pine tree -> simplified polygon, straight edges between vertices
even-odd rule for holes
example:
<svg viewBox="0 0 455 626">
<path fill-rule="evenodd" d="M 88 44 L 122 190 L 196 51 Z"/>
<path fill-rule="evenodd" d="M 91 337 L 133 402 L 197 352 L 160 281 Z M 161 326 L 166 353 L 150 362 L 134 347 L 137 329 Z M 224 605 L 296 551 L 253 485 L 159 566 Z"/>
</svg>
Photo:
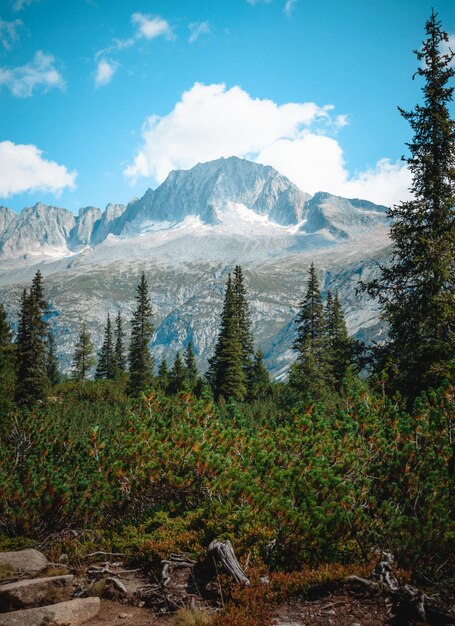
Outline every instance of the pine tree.
<svg viewBox="0 0 455 626">
<path fill-rule="evenodd" d="M 186 375 L 187 385 L 190 391 L 194 390 L 197 384 L 198 380 L 198 372 L 196 364 L 192 341 L 191 340 L 188 344 L 184 354 L 184 361 L 186 369 Z"/>
<path fill-rule="evenodd" d="M 219 333 L 213 356 L 209 361 L 209 369 L 207 373 L 207 377 L 211 385 L 216 399 L 222 397 L 227 400 L 231 399 L 243 401 L 247 393 L 245 372 L 243 366 L 243 353 L 242 344 L 239 337 L 239 320 L 237 312 L 237 304 L 233 289 L 231 276 L 229 273 L 225 294 Z"/>
<path fill-rule="evenodd" d="M 187 372 L 185 366 L 179 353 L 177 353 L 175 357 L 174 363 L 170 373 L 169 378 L 168 392 L 171 394 L 176 394 L 186 389 L 187 383 Z"/>
<path fill-rule="evenodd" d="M 291 368 L 289 381 L 292 386 L 302 391 L 310 393 L 317 400 L 321 399 L 332 386 L 333 378 L 328 351 L 329 345 L 323 305 L 315 268 L 313 262 L 310 267 L 306 296 L 300 305 L 300 309 L 296 319 L 297 331 L 297 336 L 293 344 L 293 349 L 297 351 L 297 359 Z"/>
<path fill-rule="evenodd" d="M 49 331 L 45 316 L 48 310 L 48 306 L 44 296 L 44 290 L 41 272 L 38 270 L 34 278 L 29 292 L 24 290 L 21 301 L 18 331 L 16 339 L 17 371 L 16 398 L 17 402 L 30 406 L 46 399 L 49 382 L 47 374 L 47 360 Z"/>
<path fill-rule="evenodd" d="M 337 292 L 334 297 L 328 291 L 326 305 L 326 326 L 328 338 L 328 346 L 329 350 L 328 354 L 329 361 L 337 389 L 341 390 L 345 378 L 352 367 L 353 349 L 353 341 L 349 338 L 343 313 Z"/>
<path fill-rule="evenodd" d="M 0 422 L 12 407 L 14 397 L 15 381 L 15 355 L 13 341 L 13 333 L 7 319 L 7 313 L 3 304 L 0 304 Z"/>
<path fill-rule="evenodd" d="M 132 328 L 129 355 L 129 378 L 128 389 L 131 394 L 138 394 L 152 383 L 153 360 L 150 351 L 149 345 L 153 337 L 154 329 L 151 319 L 152 315 L 152 309 L 148 291 L 148 285 L 144 273 L 142 273 L 140 282 L 137 288 L 137 292 L 136 299 L 137 305 L 131 321 Z"/>
<path fill-rule="evenodd" d="M 108 313 L 104 334 L 104 338 L 102 346 L 98 356 L 98 363 L 95 375 L 95 379 L 100 380 L 100 379 L 111 380 L 115 378 L 117 373 L 115 356 L 113 344 L 112 327 L 109 313 Z"/>
<path fill-rule="evenodd" d="M 436 13 L 432 13 L 426 24 L 427 37 L 420 50 L 414 50 L 419 63 L 416 75 L 424 79 L 423 102 L 410 111 L 399 110 L 404 119 L 408 121 L 413 131 L 413 140 L 409 143 L 410 157 L 405 159 L 413 176 L 412 187 L 413 199 L 392 207 L 388 216 L 392 218 L 391 237 L 393 244 L 393 254 L 390 265 L 382 266 L 379 279 L 363 286 L 382 306 L 383 318 L 388 322 L 389 338 L 378 364 L 390 370 L 390 391 L 400 390 L 411 400 L 422 390 L 439 384 L 450 373 L 450 364 L 455 352 L 455 123 L 450 117 L 448 106 L 453 97 L 453 87 L 447 86 L 455 71 L 452 63 L 454 52 L 441 52 L 441 44 L 448 41 L 448 35 L 442 29 Z"/>
<path fill-rule="evenodd" d="M 49 329 L 48 338 L 48 346 L 46 366 L 47 370 L 47 374 L 49 381 L 52 385 L 56 385 L 60 383 L 62 378 L 59 368 L 59 364 L 55 344 L 55 339 L 53 334 Z"/>
<path fill-rule="evenodd" d="M 240 265 L 237 265 L 234 270 L 233 283 L 233 291 L 236 307 L 236 311 L 238 319 L 238 326 L 239 338 L 242 348 L 242 365 L 247 383 L 250 387 L 254 354 L 254 344 L 249 303 L 248 304 L 246 288 L 244 282 L 243 273 Z"/>
<path fill-rule="evenodd" d="M 264 362 L 264 353 L 260 349 L 256 351 L 252 368 L 251 385 L 251 390 L 249 396 L 249 400 L 265 399 L 270 395 L 271 391 L 270 375 Z"/>
<path fill-rule="evenodd" d="M 115 340 L 114 355 L 116 377 L 121 377 L 126 371 L 126 367 L 125 346 L 124 344 L 125 332 L 123 329 L 123 320 L 120 311 L 119 311 L 116 318 L 114 336 Z"/>
<path fill-rule="evenodd" d="M 159 387 L 166 393 L 170 382 L 170 375 L 166 360 L 163 358 L 159 366 L 158 371 L 158 377 L 157 382 Z"/>
<path fill-rule="evenodd" d="M 79 337 L 75 349 L 73 360 L 73 378 L 77 380 L 82 381 L 86 379 L 95 362 L 93 355 L 93 344 L 85 323 L 83 323 Z"/>
</svg>

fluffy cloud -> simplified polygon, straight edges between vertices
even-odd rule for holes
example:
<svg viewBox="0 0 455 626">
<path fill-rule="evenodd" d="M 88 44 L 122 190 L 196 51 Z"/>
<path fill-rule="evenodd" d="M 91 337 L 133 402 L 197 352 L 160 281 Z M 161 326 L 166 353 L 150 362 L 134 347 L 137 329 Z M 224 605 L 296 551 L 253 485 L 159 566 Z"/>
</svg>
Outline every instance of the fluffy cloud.
<svg viewBox="0 0 455 626">
<path fill-rule="evenodd" d="M 286 0 L 284 8 L 284 11 L 287 16 L 290 16 L 292 13 L 297 3 L 297 0 Z"/>
<path fill-rule="evenodd" d="M 190 35 L 188 41 L 193 44 L 201 35 L 208 34 L 212 31 L 210 25 L 208 21 L 204 21 L 202 22 L 190 23 L 189 26 L 190 31 Z"/>
<path fill-rule="evenodd" d="M 95 76 L 95 86 L 98 87 L 107 85 L 111 80 L 117 68 L 117 63 L 103 59 L 98 62 L 96 71 Z"/>
<path fill-rule="evenodd" d="M 168 38 L 172 38 L 173 34 L 172 30 L 168 22 L 164 19 L 158 16 L 154 17 L 138 12 L 133 14 L 131 19 L 132 23 L 136 25 L 137 29 L 136 38 L 153 39 L 160 36 L 164 36 Z"/>
<path fill-rule="evenodd" d="M 18 39 L 18 30 L 23 24 L 22 20 L 18 19 L 9 22 L 5 21 L 0 18 L 0 43 L 4 48 L 6 50 L 10 50 L 17 41 Z"/>
<path fill-rule="evenodd" d="M 57 193 L 67 187 L 74 188 L 77 172 L 69 172 L 66 167 L 42 158 L 42 151 L 33 145 L 16 144 L 10 141 L 2 141 L 0 145 L 0 197 L 6 198 L 14 194 L 37 190 Z"/>
<path fill-rule="evenodd" d="M 17 97 L 28 97 L 32 95 L 35 89 L 42 88 L 45 92 L 52 88 L 64 89 L 65 84 L 61 75 L 55 67 L 55 60 L 53 56 L 45 54 L 41 51 L 37 51 L 32 61 L 22 66 L 12 68 L 4 67 L 0 67 L 0 86 L 4 85 L 9 88 L 12 94 Z"/>
<path fill-rule="evenodd" d="M 333 133 L 347 123 L 346 116 L 334 116 L 330 105 L 320 107 L 313 103 L 288 103 L 279 105 L 270 100 L 255 99 L 238 86 L 229 89 L 223 84 L 204 85 L 197 83 L 186 92 L 170 113 L 162 117 L 155 115 L 147 119 L 142 128 L 143 143 L 132 161 L 125 169 L 123 174 L 135 181 L 140 177 L 148 177 L 160 184 L 171 170 L 189 168 L 200 162 L 235 155 L 273 166 L 305 191 L 312 193 L 322 190 L 348 197 L 359 197 L 387 205 L 409 197 L 410 174 L 404 164 L 382 159 L 372 168 L 351 176 L 345 166 L 342 148 Z"/>
</svg>

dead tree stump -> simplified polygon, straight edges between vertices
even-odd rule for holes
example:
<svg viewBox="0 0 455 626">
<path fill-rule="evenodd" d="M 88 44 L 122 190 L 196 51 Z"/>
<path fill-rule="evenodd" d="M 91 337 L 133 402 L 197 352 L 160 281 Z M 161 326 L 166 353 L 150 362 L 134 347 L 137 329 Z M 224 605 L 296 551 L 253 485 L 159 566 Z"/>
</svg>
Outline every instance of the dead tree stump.
<svg viewBox="0 0 455 626">
<path fill-rule="evenodd" d="M 232 545 L 229 540 L 223 541 L 213 540 L 209 546 L 208 553 L 215 561 L 215 562 L 220 564 L 225 572 L 232 577 L 233 577 L 236 582 L 243 584 L 247 586 L 250 585 L 250 581 L 243 571 L 237 559 Z"/>
</svg>

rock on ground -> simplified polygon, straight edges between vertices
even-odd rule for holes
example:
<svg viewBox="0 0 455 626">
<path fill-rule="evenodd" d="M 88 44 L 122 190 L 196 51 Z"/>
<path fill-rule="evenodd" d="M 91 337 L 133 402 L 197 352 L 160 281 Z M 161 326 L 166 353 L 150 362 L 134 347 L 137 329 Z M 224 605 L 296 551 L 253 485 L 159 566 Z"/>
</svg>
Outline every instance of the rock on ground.
<svg viewBox="0 0 455 626">
<path fill-rule="evenodd" d="M 0 626 L 79 626 L 92 619 L 98 614 L 100 607 L 100 602 L 99 598 L 83 598 L 60 603 L 51 606 L 15 611 L 10 613 L 0 614 Z"/>
<path fill-rule="evenodd" d="M 16 609 L 28 608 L 40 606 L 46 604 L 53 604 L 70 599 L 72 590 L 72 584 L 74 577 L 70 575 L 39 578 L 18 581 L 0 586 L 0 611 L 8 611 Z"/>
<path fill-rule="evenodd" d="M 41 572 L 49 564 L 46 558 L 40 551 L 33 549 L 28 549 L 15 552 L 0 552 L 0 567 L 5 569 L 10 568 L 12 572 L 18 572 L 28 574 L 35 574 Z"/>
</svg>

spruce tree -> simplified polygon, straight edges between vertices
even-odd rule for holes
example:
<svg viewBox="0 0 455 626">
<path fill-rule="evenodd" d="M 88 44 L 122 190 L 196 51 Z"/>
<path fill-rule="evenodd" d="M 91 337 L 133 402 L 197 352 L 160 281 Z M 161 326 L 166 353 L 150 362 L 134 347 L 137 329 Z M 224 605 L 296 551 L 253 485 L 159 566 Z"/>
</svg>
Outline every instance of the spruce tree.
<svg viewBox="0 0 455 626">
<path fill-rule="evenodd" d="M 12 407 L 14 397 L 15 381 L 15 354 L 13 342 L 13 334 L 7 318 L 7 313 L 3 304 L 0 304 L 0 422 Z"/>
<path fill-rule="evenodd" d="M 240 265 L 237 265 L 234 270 L 233 281 L 232 287 L 236 306 L 236 312 L 238 319 L 238 328 L 239 338 L 242 349 L 242 365 L 248 386 L 250 385 L 251 380 L 254 355 L 254 344 L 249 303 L 248 304 L 247 295 L 242 269 Z"/>
<path fill-rule="evenodd" d="M 321 399 L 333 385 L 333 378 L 328 350 L 329 346 L 324 309 L 315 268 L 313 262 L 310 267 L 306 295 L 300 305 L 300 309 L 296 319 L 297 331 L 297 336 L 293 344 L 293 348 L 297 353 L 297 360 L 291 367 L 289 382 L 292 386 L 301 391 L 310 393 L 317 400 Z"/>
<path fill-rule="evenodd" d="M 128 388 L 130 393 L 134 395 L 138 394 L 152 383 L 153 360 L 150 351 L 149 345 L 153 337 L 154 329 L 151 319 L 152 315 L 152 309 L 148 289 L 148 285 L 144 273 L 142 273 L 140 282 L 136 291 L 136 307 L 131 322 L 132 329 L 129 352 L 129 377 Z"/>
<path fill-rule="evenodd" d="M 239 320 L 237 312 L 237 303 L 233 288 L 231 275 L 229 274 L 225 292 L 220 328 L 213 356 L 209 361 L 209 368 L 207 376 L 216 399 L 222 397 L 226 400 L 233 399 L 239 401 L 244 401 L 247 392 L 242 345 L 239 335 Z"/>
<path fill-rule="evenodd" d="M 98 356 L 98 363 L 95 375 L 95 379 L 99 380 L 102 379 L 107 380 L 105 379 L 111 380 L 115 378 L 117 373 L 116 362 L 113 343 L 112 326 L 110 316 L 108 313 L 104 334 L 104 338 L 102 346 Z"/>
<path fill-rule="evenodd" d="M 427 37 L 419 50 L 415 50 L 418 66 L 416 74 L 423 79 L 423 102 L 410 111 L 398 109 L 413 130 L 413 139 L 408 145 L 410 156 L 404 159 L 412 173 L 413 179 L 411 188 L 413 199 L 392 207 L 389 212 L 393 245 L 393 254 L 390 264 L 380 268 L 380 278 L 362 287 L 381 302 L 383 317 L 388 324 L 388 340 L 378 365 L 390 371 L 389 383 L 390 391 L 400 390 L 411 400 L 422 390 L 432 386 L 438 386 L 450 372 L 450 364 L 455 352 L 455 125 L 447 109 L 453 95 L 453 87 L 449 86 L 449 81 L 454 75 L 453 52 L 443 53 L 440 45 L 449 40 L 434 12 L 426 24 Z"/>
<path fill-rule="evenodd" d="M 258 400 L 262 400 L 268 397 L 271 392 L 270 376 L 264 361 L 264 353 L 260 349 L 256 351 L 252 367 L 251 380 L 251 388 L 249 396 L 250 401 Z"/>
<path fill-rule="evenodd" d="M 198 380 L 198 374 L 192 342 L 190 341 L 188 344 L 184 354 L 184 360 L 186 371 L 186 375 L 187 385 L 190 391 L 194 390 L 197 384 Z"/>
<path fill-rule="evenodd" d="M 169 379 L 168 392 L 171 394 L 176 394 L 186 389 L 187 383 L 187 372 L 185 366 L 179 353 L 177 353 L 174 361 L 173 366 L 169 375 Z"/>
<path fill-rule="evenodd" d="M 55 339 L 53 333 L 49 329 L 48 338 L 48 346 L 46 368 L 47 366 L 47 374 L 49 381 L 52 385 L 56 385 L 60 383 L 62 378 L 59 368 L 59 364 L 55 344 Z"/>
<path fill-rule="evenodd" d="M 167 359 L 163 358 L 159 366 L 158 371 L 158 377 L 157 381 L 158 385 L 162 391 L 167 392 L 170 380 L 170 375 L 166 360 Z"/>
<path fill-rule="evenodd" d="M 326 303 L 326 325 L 328 340 L 328 357 L 336 387 L 340 391 L 343 385 L 343 381 L 352 367 L 353 349 L 353 343 L 348 334 L 342 309 L 337 292 L 334 297 L 328 291 Z"/>
<path fill-rule="evenodd" d="M 85 323 L 83 323 L 79 337 L 75 347 L 75 350 L 73 358 L 73 378 L 76 380 L 82 381 L 86 379 L 95 362 L 93 355 L 93 345 L 89 331 L 88 331 Z"/>
<path fill-rule="evenodd" d="M 123 319 L 119 310 L 116 318 L 114 336 L 115 340 L 114 355 L 116 377 L 121 377 L 126 371 L 127 366 L 126 361 L 124 339 L 126 334 L 123 328 Z"/>
<path fill-rule="evenodd" d="M 17 367 L 16 402 L 30 406 L 46 399 L 49 382 L 47 372 L 48 336 L 49 331 L 45 316 L 48 310 L 48 306 L 44 296 L 44 290 L 41 272 L 38 270 L 34 277 L 29 293 L 25 289 L 22 295 L 19 319 L 18 331 L 16 339 L 17 348 L 16 352 L 17 358 L 16 362 Z"/>
</svg>

